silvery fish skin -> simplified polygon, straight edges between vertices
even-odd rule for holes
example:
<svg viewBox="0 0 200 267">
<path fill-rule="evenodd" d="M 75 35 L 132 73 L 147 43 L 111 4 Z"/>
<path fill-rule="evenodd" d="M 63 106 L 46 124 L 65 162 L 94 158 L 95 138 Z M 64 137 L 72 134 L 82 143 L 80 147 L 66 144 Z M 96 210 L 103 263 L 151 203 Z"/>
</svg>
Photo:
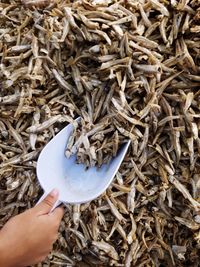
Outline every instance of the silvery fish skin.
<svg viewBox="0 0 200 267">
<path fill-rule="evenodd" d="M 66 213 L 61 224 L 57 242 L 54 249 L 47 259 L 38 266 L 168 266 L 197 266 L 200 259 L 199 255 L 200 233 L 199 227 L 200 191 L 200 94 L 198 89 L 200 85 L 200 69 L 199 62 L 200 40 L 199 36 L 200 2 L 193 0 L 176 1 L 146 0 L 135 1 L 127 0 L 77 0 L 73 1 L 27 0 L 2 0 L 0 4 L 1 19 L 0 24 L 0 192 L 0 227 L 12 216 L 34 205 L 42 192 L 36 180 L 35 168 L 38 156 L 43 147 L 68 123 L 73 123 L 73 131 L 70 139 L 66 141 L 66 157 L 77 154 L 77 161 L 88 167 L 101 165 L 110 161 L 124 142 L 131 140 L 130 148 L 113 182 L 104 194 L 90 203 L 72 206 L 66 203 Z M 80 116 L 81 120 L 78 124 L 74 119 Z"/>
</svg>

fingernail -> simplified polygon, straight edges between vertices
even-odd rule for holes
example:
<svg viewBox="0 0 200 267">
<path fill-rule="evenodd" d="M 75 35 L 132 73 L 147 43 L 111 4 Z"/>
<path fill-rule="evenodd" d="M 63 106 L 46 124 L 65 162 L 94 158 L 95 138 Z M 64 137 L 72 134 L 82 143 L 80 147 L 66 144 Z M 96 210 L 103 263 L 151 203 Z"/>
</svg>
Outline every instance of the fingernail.
<svg viewBox="0 0 200 267">
<path fill-rule="evenodd" d="M 53 189 L 50 193 L 51 196 L 54 197 L 58 197 L 59 193 L 58 189 L 54 188 L 56 189 Z"/>
</svg>

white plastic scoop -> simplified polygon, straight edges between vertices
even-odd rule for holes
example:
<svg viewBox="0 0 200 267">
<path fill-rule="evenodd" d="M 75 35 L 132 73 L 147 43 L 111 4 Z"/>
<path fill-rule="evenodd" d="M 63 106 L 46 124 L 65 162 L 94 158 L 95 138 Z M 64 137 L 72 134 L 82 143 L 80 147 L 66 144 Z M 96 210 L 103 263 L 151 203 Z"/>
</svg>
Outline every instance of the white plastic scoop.
<svg viewBox="0 0 200 267">
<path fill-rule="evenodd" d="M 57 207 L 61 202 L 77 204 L 88 202 L 96 198 L 105 191 L 112 181 L 121 164 L 130 144 L 130 141 L 123 145 L 119 150 L 117 156 L 113 158 L 109 164 L 102 165 L 101 168 L 92 167 L 85 171 L 85 165 L 76 163 L 76 155 L 72 156 L 68 159 L 65 155 L 65 152 L 67 141 L 73 129 L 72 124 L 68 124 L 65 128 L 60 131 L 43 149 L 39 157 L 37 164 L 37 176 L 44 191 L 43 195 L 37 203 L 41 202 L 50 191 L 56 187 L 59 191 L 59 199 L 53 208 Z"/>
</svg>

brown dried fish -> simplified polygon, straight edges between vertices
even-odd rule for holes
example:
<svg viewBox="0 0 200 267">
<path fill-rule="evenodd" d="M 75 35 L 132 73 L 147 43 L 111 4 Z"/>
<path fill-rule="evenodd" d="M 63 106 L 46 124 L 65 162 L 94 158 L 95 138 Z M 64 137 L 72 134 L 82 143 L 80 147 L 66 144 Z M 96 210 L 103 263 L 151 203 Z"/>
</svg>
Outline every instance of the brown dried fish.
<svg viewBox="0 0 200 267">
<path fill-rule="evenodd" d="M 74 206 L 66 205 L 66 213 L 61 224 L 58 240 L 51 255 L 40 266 L 139 266 L 197 266 L 200 259 L 199 252 L 200 235 L 199 226 L 200 185 L 199 181 L 200 165 L 200 95 L 199 91 L 200 79 L 199 53 L 200 49 L 199 24 L 199 16 L 200 2 L 193 0 L 172 1 L 149 0 L 132 1 L 118 0 L 32 1 L 2 0 L 0 4 L 0 143 L 0 227 L 11 217 L 35 204 L 41 192 L 35 176 L 36 161 L 40 151 L 52 137 L 70 122 L 74 124 L 74 130 L 66 146 L 66 157 L 77 153 L 77 161 L 89 166 L 100 166 L 110 160 L 115 155 L 122 144 L 130 139 L 131 145 L 114 181 L 105 194 L 90 203 Z M 79 124 L 74 121 L 78 116 L 82 117 Z"/>
</svg>

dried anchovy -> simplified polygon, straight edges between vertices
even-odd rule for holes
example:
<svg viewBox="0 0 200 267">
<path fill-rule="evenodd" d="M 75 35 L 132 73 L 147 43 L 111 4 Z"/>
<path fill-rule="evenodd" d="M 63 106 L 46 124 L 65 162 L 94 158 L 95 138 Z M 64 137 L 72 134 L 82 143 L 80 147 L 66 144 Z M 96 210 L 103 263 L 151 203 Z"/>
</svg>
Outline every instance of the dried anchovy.
<svg viewBox="0 0 200 267">
<path fill-rule="evenodd" d="M 115 156 L 121 144 L 131 139 L 131 146 L 110 188 L 98 199 L 89 203 L 74 206 L 66 205 L 66 213 L 61 224 L 58 240 L 51 255 L 40 266 L 198 266 L 200 242 L 200 221 L 199 217 L 200 193 L 200 141 L 199 137 L 200 121 L 200 77 L 199 55 L 200 49 L 200 2 L 196 0 L 187 1 L 131 0 L 92 0 L 58 1 L 2 0 L 0 4 L 0 183 L 0 222 L 1 226 L 12 216 L 34 205 L 42 192 L 36 180 L 35 168 L 38 155 L 47 142 L 69 122 L 73 122 L 74 130 L 66 146 L 66 156 L 76 153 L 78 161 L 90 166 L 100 166 Z M 78 125 L 74 119 L 81 115 L 81 120 Z"/>
</svg>

